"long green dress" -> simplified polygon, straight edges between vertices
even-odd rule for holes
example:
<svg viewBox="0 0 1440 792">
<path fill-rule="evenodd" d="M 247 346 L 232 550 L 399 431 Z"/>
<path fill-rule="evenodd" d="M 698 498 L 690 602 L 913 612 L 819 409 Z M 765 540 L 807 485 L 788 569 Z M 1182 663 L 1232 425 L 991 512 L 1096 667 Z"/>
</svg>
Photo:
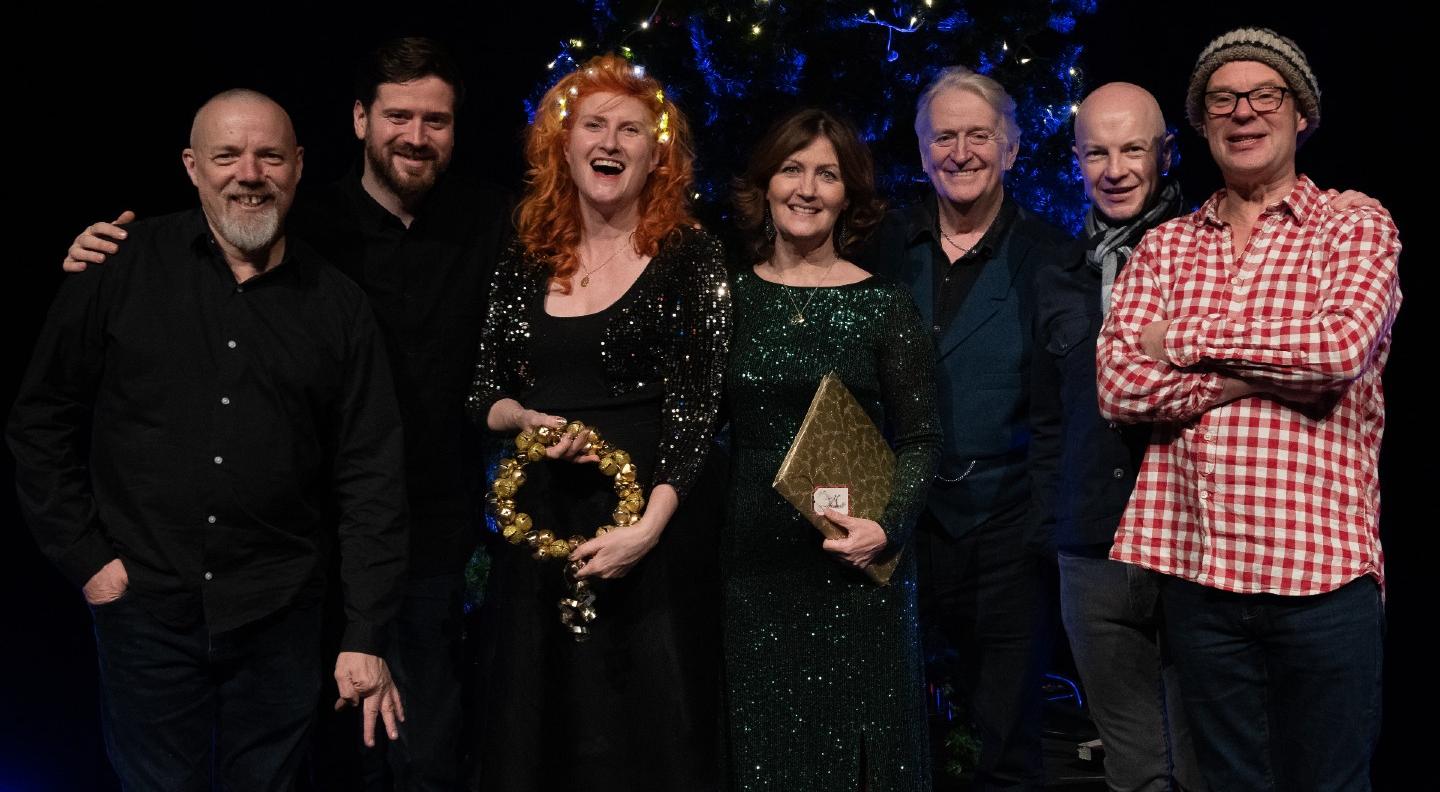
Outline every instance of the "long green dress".
<svg viewBox="0 0 1440 792">
<path fill-rule="evenodd" d="M 735 325 L 727 382 L 733 449 L 733 474 L 722 551 L 725 603 L 725 658 L 732 790 L 855 791 L 863 775 L 868 792 L 930 790 L 922 663 L 917 626 L 914 553 L 907 549 L 890 585 L 881 587 L 821 548 L 822 536 L 770 485 L 823 375 L 833 369 L 892 441 L 898 457 L 892 498 L 880 523 L 892 545 L 906 543 L 924 500 L 938 454 L 940 431 L 935 409 L 934 347 L 905 288 L 878 276 L 853 284 L 812 290 L 771 283 L 746 270 L 734 280 Z M 791 321 L 802 306 L 805 322 Z"/>
</svg>

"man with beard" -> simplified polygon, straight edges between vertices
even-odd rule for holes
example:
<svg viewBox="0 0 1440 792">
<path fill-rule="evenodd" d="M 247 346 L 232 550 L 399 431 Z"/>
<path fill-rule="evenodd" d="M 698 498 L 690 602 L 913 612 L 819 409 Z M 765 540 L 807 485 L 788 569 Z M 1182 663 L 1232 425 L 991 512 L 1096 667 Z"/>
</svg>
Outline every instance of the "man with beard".
<svg viewBox="0 0 1440 792">
<path fill-rule="evenodd" d="M 250 90 L 220 93 L 198 111 L 183 158 L 202 208 L 133 224 L 126 244 L 109 265 L 68 279 L 55 300 L 10 418 L 8 441 L 16 459 L 19 499 L 43 552 L 80 588 L 92 609 L 102 680 L 102 711 L 108 754 L 126 789 L 289 789 L 295 781 L 321 682 L 320 623 L 331 536 L 338 537 L 346 623 L 334 672 L 343 701 L 364 706 L 367 743 L 380 716 L 392 740 L 403 711 L 382 655 L 403 582 L 406 547 L 402 433 L 383 347 L 362 291 L 282 231 L 303 161 L 288 116 L 277 103 Z"/>
<path fill-rule="evenodd" d="M 1296 169 L 1296 149 L 1320 124 L 1320 90 L 1307 59 L 1295 42 L 1267 29 L 1238 29 L 1211 41 L 1195 64 L 1186 101 L 1188 118 L 1204 138 L 1225 182 L 1195 213 L 1165 222 L 1146 234 L 1119 275 L 1097 345 L 1099 409 L 1111 421 L 1152 423 L 1150 443 L 1109 557 L 1157 573 L 1166 640 L 1176 665 L 1200 765 L 1211 790 L 1369 790 L 1369 761 L 1378 734 L 1384 625 L 1377 461 L 1385 416 L 1381 378 L 1400 301 L 1397 229 L 1383 209 L 1342 209 Z"/>
<path fill-rule="evenodd" d="M 486 286 L 506 230 L 506 203 L 499 193 L 447 172 L 454 152 L 456 115 L 465 95 L 459 66 L 439 42 L 421 37 L 390 40 L 369 54 L 357 70 L 353 123 L 364 152 L 362 168 L 298 204 L 292 228 L 364 289 L 373 306 L 390 359 L 404 426 L 411 534 L 409 577 L 387 658 L 408 707 L 399 742 L 386 747 L 395 788 L 410 790 L 452 789 L 457 785 L 459 762 L 461 643 L 465 565 L 476 547 L 477 501 L 484 478 L 472 429 L 462 413 L 486 308 Z M 71 271 L 105 259 L 125 232 L 118 224 L 96 224 L 76 239 L 64 266 Z M 347 748 L 322 747 L 319 776 L 353 789 L 359 763 L 349 760 Z M 387 788 L 385 765 L 368 757 L 363 766 L 369 788 Z"/>
</svg>

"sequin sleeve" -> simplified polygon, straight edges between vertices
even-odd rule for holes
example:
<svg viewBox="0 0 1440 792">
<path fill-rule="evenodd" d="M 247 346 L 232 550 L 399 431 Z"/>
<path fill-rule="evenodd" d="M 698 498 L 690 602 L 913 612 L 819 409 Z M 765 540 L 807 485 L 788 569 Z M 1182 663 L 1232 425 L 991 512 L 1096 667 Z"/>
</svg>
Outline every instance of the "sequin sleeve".
<svg viewBox="0 0 1440 792">
<path fill-rule="evenodd" d="M 486 318 L 482 329 L 470 391 L 466 400 L 467 416 L 483 432 L 488 432 L 488 417 L 491 407 L 499 400 L 513 396 L 514 377 L 524 375 L 517 369 L 527 357 L 517 345 L 528 332 L 527 298 L 534 298 L 524 289 L 533 279 L 522 265 L 524 259 L 517 249 L 512 248 L 497 262 L 489 295 Z"/>
<path fill-rule="evenodd" d="M 651 485 L 668 484 L 683 498 L 702 468 L 716 429 L 731 329 L 732 312 L 731 295 L 724 264 L 723 248 L 717 239 L 702 232 L 687 232 L 680 243 L 678 269 L 669 283 L 670 292 L 666 299 L 667 323 L 665 358 L 662 364 L 664 384 L 660 439 Z"/>
<path fill-rule="evenodd" d="M 881 321 L 882 329 L 878 336 L 879 379 L 884 410 L 897 458 L 891 498 L 879 522 L 891 545 L 906 543 L 923 506 L 939 459 L 941 432 L 936 406 L 935 359 L 934 345 L 908 293 L 899 284 L 892 288 L 890 307 Z"/>
</svg>

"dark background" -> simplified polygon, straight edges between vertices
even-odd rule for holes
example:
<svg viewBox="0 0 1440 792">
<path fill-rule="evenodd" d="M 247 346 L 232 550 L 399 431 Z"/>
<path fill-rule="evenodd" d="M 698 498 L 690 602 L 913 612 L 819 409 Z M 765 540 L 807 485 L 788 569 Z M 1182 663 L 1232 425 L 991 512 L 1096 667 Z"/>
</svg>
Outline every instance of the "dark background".
<svg viewBox="0 0 1440 792">
<path fill-rule="evenodd" d="M 195 107 L 217 90 L 244 85 L 269 93 L 290 109 L 307 152 L 305 182 L 315 187 L 342 175 L 359 156 L 350 128 L 350 76 L 356 57 L 382 39 L 405 34 L 428 34 L 451 44 L 465 68 L 471 96 L 461 114 L 457 165 L 519 188 L 522 99 L 534 90 L 560 39 L 588 30 L 585 8 L 573 2 L 533 0 L 518 3 L 264 4 L 189 5 L 151 17 L 65 4 L 11 19 L 8 40 L 7 143 L 12 205 L 4 213 L 9 240 L 0 405 L 8 406 L 60 274 L 59 263 L 72 237 L 87 224 L 129 208 L 147 216 L 192 206 L 195 196 L 178 160 Z M 1434 485 L 1432 420 L 1425 418 L 1427 312 L 1435 309 L 1434 242 L 1420 203 L 1420 183 L 1432 179 L 1432 133 L 1420 117 L 1434 90 L 1432 70 L 1421 68 L 1420 20 L 1398 2 L 1370 2 L 1342 16 L 1309 2 L 1168 4 L 1100 1 L 1097 13 L 1079 19 L 1087 87 L 1124 78 L 1155 92 L 1178 135 L 1187 197 L 1197 202 L 1220 184 L 1200 137 L 1184 125 L 1182 101 L 1193 59 L 1211 38 L 1235 26 L 1260 24 L 1295 38 L 1311 59 L 1324 95 L 1321 128 L 1299 153 L 1300 169 L 1323 187 L 1358 188 L 1384 201 L 1401 229 L 1403 303 L 1386 378 L 1388 424 L 1382 465 L 1389 624 L 1384 728 L 1376 763 L 1377 789 L 1421 787 L 1434 710 L 1426 674 L 1434 663 L 1425 638 L 1435 622 L 1426 568 L 1435 559 L 1435 517 L 1424 504 L 1424 488 Z M 0 549 L 5 645 L 0 671 L 0 790 L 113 789 L 99 732 L 94 651 L 87 610 L 77 592 L 38 554 L 5 484 L 0 486 Z M 0 453 L 0 481 L 9 481 L 11 459 Z"/>
</svg>

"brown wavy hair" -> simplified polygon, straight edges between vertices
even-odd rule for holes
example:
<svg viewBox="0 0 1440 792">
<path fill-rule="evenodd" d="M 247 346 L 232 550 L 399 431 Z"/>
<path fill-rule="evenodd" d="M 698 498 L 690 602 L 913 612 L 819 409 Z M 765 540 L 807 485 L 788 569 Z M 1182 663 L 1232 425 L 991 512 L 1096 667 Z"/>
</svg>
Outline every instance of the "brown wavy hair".
<svg viewBox="0 0 1440 792">
<path fill-rule="evenodd" d="M 547 90 L 526 133 L 525 154 L 528 166 L 525 193 L 516 210 L 516 236 L 528 254 L 549 265 L 553 281 L 567 294 L 579 263 L 578 249 L 582 230 L 577 191 L 564 153 L 576 109 L 584 97 L 601 91 L 637 98 L 652 110 L 659 153 L 658 165 L 649 176 L 638 199 L 640 219 L 633 238 L 637 253 L 655 257 L 663 240 L 684 228 L 698 225 L 690 212 L 689 192 L 693 182 L 694 158 L 687 120 L 664 92 L 662 85 L 641 68 L 614 54 L 595 56 Z"/>
<path fill-rule="evenodd" d="M 843 235 L 833 240 L 837 254 L 852 257 L 884 216 L 885 207 L 876 190 L 872 156 L 853 125 L 843 118 L 824 109 L 806 108 L 789 114 L 774 124 L 755 146 L 745 170 L 732 184 L 736 226 L 744 233 L 753 262 L 765 261 L 774 253 L 774 244 L 764 229 L 769 183 L 786 159 L 822 136 L 829 140 L 836 151 L 841 178 L 848 204 L 837 219 L 837 226 L 843 226 Z"/>
</svg>

